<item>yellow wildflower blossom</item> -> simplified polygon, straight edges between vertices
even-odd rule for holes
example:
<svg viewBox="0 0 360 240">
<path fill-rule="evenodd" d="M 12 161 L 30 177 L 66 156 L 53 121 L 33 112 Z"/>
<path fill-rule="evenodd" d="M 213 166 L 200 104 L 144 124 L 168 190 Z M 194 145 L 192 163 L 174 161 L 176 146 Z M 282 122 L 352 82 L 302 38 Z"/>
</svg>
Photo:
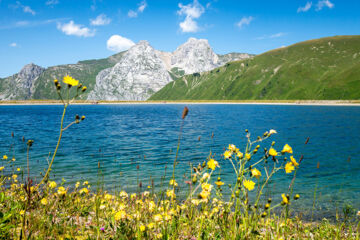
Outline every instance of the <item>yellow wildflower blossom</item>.
<svg viewBox="0 0 360 240">
<path fill-rule="evenodd" d="M 237 153 L 237 157 L 240 159 L 244 158 L 243 157 L 243 153 L 239 151 Z"/>
<path fill-rule="evenodd" d="M 89 191 L 87 188 L 82 188 L 79 192 L 80 194 L 84 194 L 82 193 L 86 194 L 90 192 Z"/>
<path fill-rule="evenodd" d="M 53 189 L 54 188 L 57 186 L 56 182 L 52 181 L 50 182 L 49 183 L 49 187 Z"/>
<path fill-rule="evenodd" d="M 269 131 L 268 136 L 272 136 L 270 135 L 275 134 L 278 132 L 276 130 L 272 129 L 270 130 Z"/>
<path fill-rule="evenodd" d="M 244 187 L 250 191 L 254 189 L 255 184 L 256 183 L 250 180 L 244 180 L 243 183 Z"/>
<path fill-rule="evenodd" d="M 1 166 L 0 169 L 0 171 L 3 171 L 5 167 L 3 166 Z"/>
<path fill-rule="evenodd" d="M 285 169 L 286 174 L 287 173 L 291 173 L 295 169 L 293 163 L 292 162 L 288 162 L 287 164 L 286 162 Z"/>
<path fill-rule="evenodd" d="M 131 201 L 132 200 L 136 199 L 136 193 L 132 193 L 130 196 Z"/>
<path fill-rule="evenodd" d="M 80 182 L 76 182 L 75 187 L 76 188 L 78 188 L 80 186 Z"/>
<path fill-rule="evenodd" d="M 3 160 L 7 160 L 8 159 L 7 155 L 3 155 Z"/>
<path fill-rule="evenodd" d="M 218 162 L 213 159 L 210 159 L 207 163 L 208 168 L 214 170 L 215 170 L 215 168 L 219 166 Z"/>
<path fill-rule="evenodd" d="M 151 212 L 155 209 L 156 205 L 154 202 L 155 201 L 150 201 L 148 205 L 148 210 Z"/>
<path fill-rule="evenodd" d="M 125 191 L 121 191 L 120 193 L 120 197 L 125 198 L 129 197 L 128 196 L 128 195 Z"/>
<path fill-rule="evenodd" d="M 201 179 L 201 180 L 205 180 L 210 178 L 210 174 L 208 173 L 204 173 Z"/>
<path fill-rule="evenodd" d="M 21 169 L 19 168 L 17 168 L 17 171 L 21 171 Z"/>
<path fill-rule="evenodd" d="M 252 176 L 256 177 L 258 180 L 261 175 L 261 172 L 257 169 L 255 168 L 251 170 Z"/>
<path fill-rule="evenodd" d="M 127 218 L 125 217 L 127 216 L 125 211 L 123 210 L 119 211 L 115 214 L 115 217 L 114 217 L 116 221 L 122 220 Z"/>
<path fill-rule="evenodd" d="M 20 215 L 24 215 L 25 214 L 25 210 L 21 210 L 20 213 Z"/>
<path fill-rule="evenodd" d="M 174 184 L 175 187 L 179 185 L 178 184 L 174 179 L 171 179 L 169 183 L 169 185 L 173 186 Z"/>
<path fill-rule="evenodd" d="M 19 175 L 13 174 L 12 177 L 15 181 L 16 180 L 18 176 Z"/>
<path fill-rule="evenodd" d="M 250 160 L 251 158 L 251 154 L 250 153 L 246 153 L 245 156 L 246 160 Z"/>
<path fill-rule="evenodd" d="M 64 77 L 63 80 L 64 83 L 69 85 L 70 86 L 77 86 L 79 83 L 79 81 L 73 78 L 68 75 Z"/>
<path fill-rule="evenodd" d="M 290 159 L 293 165 L 296 167 L 300 164 L 298 163 L 297 163 L 296 159 L 292 156 L 290 156 Z"/>
<path fill-rule="evenodd" d="M 12 161 L 16 161 L 15 156 L 14 158 L 13 156 Z"/>
<path fill-rule="evenodd" d="M 201 186 L 203 190 L 207 191 L 211 191 L 212 187 L 212 185 L 208 183 L 203 183 Z"/>
<path fill-rule="evenodd" d="M 236 146 L 233 144 L 229 144 L 228 149 L 229 150 L 232 152 L 235 152 L 236 150 Z"/>
<path fill-rule="evenodd" d="M 274 148 L 270 148 L 269 153 L 269 155 L 273 156 L 277 156 L 277 152 Z"/>
<path fill-rule="evenodd" d="M 200 192 L 199 196 L 203 199 L 207 199 L 209 197 L 210 193 L 211 192 L 207 191 L 204 190 Z"/>
<path fill-rule="evenodd" d="M 288 198 L 285 196 L 285 194 L 280 195 L 282 196 L 282 203 L 284 204 L 288 204 L 289 202 Z"/>
<path fill-rule="evenodd" d="M 140 225 L 139 229 L 140 229 L 141 232 L 144 232 L 146 228 L 144 225 Z"/>
<path fill-rule="evenodd" d="M 58 189 L 57 193 L 60 195 L 65 195 L 67 191 L 63 186 L 60 186 Z"/>
<path fill-rule="evenodd" d="M 150 229 L 154 228 L 154 223 L 152 222 L 150 223 L 146 226 Z"/>
<path fill-rule="evenodd" d="M 42 198 L 40 202 L 41 202 L 42 205 L 47 205 L 48 204 L 48 200 L 46 198 Z"/>
<path fill-rule="evenodd" d="M 220 181 L 216 181 L 215 184 L 218 186 L 220 186 L 224 185 L 224 182 Z"/>
<path fill-rule="evenodd" d="M 228 151 L 223 152 L 225 153 L 223 154 L 225 159 L 227 159 L 231 158 L 232 152 L 227 150 Z"/>
<path fill-rule="evenodd" d="M 83 185 L 88 185 L 89 184 L 88 181 L 84 181 Z"/>
<path fill-rule="evenodd" d="M 155 214 L 157 215 L 153 215 L 155 216 L 153 217 L 155 222 L 161 222 L 163 218 L 161 214 Z"/>
<path fill-rule="evenodd" d="M 291 145 L 290 147 L 287 143 L 286 145 L 284 145 L 282 152 L 284 153 L 288 153 L 292 154 L 293 153 L 293 149 L 292 151 Z"/>
<path fill-rule="evenodd" d="M 174 191 L 175 190 L 167 190 L 166 195 L 168 196 L 166 197 L 172 198 L 172 199 L 176 197 L 176 195 Z"/>
</svg>

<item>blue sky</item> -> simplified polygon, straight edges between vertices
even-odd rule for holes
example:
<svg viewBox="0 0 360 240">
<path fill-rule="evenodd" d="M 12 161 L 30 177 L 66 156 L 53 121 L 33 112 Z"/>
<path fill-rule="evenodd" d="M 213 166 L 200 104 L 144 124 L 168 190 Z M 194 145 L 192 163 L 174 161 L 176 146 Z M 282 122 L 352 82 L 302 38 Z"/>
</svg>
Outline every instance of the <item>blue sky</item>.
<svg viewBox="0 0 360 240">
<path fill-rule="evenodd" d="M 32 62 L 41 66 L 46 67 L 60 64 L 75 63 L 80 60 L 103 58 L 128 48 L 135 43 L 141 40 L 147 40 L 154 48 L 165 51 L 173 51 L 190 37 L 209 39 L 210 44 L 216 53 L 243 52 L 258 54 L 279 47 L 310 39 L 338 35 L 360 35 L 360 0 L 354 0 L 245 0 L 194 0 L 133 0 L 129 1 L 91 0 L 0 0 L 0 77 L 9 76 L 19 71 L 23 65 Z"/>
</svg>

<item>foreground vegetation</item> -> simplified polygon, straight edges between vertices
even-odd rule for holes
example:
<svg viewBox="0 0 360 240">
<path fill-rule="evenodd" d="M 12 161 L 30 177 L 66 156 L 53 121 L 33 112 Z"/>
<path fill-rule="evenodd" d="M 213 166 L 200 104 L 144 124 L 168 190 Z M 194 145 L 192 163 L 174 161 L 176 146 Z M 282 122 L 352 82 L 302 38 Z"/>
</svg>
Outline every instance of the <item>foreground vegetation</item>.
<svg viewBox="0 0 360 240">
<path fill-rule="evenodd" d="M 18 168 L 15 156 L 11 157 L 4 153 L 0 167 L 1 174 L 0 211 L 0 238 L 5 239 L 211 239 L 333 239 L 359 239 L 359 217 L 353 212 L 345 216 L 342 221 L 331 223 L 326 220 L 319 222 L 305 222 L 298 216 L 291 214 L 292 201 L 301 201 L 301 196 L 292 190 L 296 180 L 296 174 L 301 165 L 301 160 L 289 145 L 279 146 L 269 140 L 277 131 L 272 129 L 252 141 L 250 132 L 246 131 L 247 145 L 240 148 L 230 143 L 219 160 L 211 152 L 201 163 L 193 166 L 189 176 L 191 180 L 185 183 L 189 186 L 187 197 L 179 198 L 179 181 L 176 177 L 177 158 L 181 141 L 181 130 L 189 110 L 185 107 L 183 112 L 177 149 L 172 170 L 172 176 L 166 188 L 155 191 L 149 185 L 145 190 L 139 186 L 137 193 L 128 193 L 124 191 L 110 193 L 101 187 L 101 183 L 77 182 L 74 186 L 66 185 L 65 181 L 57 182 L 50 179 L 50 172 L 61 142 L 62 133 L 75 124 L 80 124 L 86 118 L 75 115 L 75 120 L 67 126 L 63 126 L 67 108 L 86 88 L 67 75 L 64 79 L 66 91 L 66 98 L 61 93 L 62 85 L 55 79 L 55 87 L 64 106 L 58 142 L 49 160 L 48 169 L 41 174 L 42 178 L 37 184 L 30 175 L 29 151 L 34 143 L 31 139 L 27 143 L 27 169 Z M 292 176 L 287 192 L 273 198 L 264 198 L 264 192 L 274 175 L 278 174 L 287 174 Z M 234 177 L 232 182 L 223 182 L 218 172 L 225 160 L 232 165 Z M 226 188 L 230 190 L 229 196 L 223 193 Z"/>
<path fill-rule="evenodd" d="M 339 99 L 346 100 L 360 99 L 360 57 L 360 36 L 337 36 L 301 42 L 290 46 L 269 51 L 250 59 L 229 63 L 224 66 L 208 72 L 190 74 L 170 83 L 151 96 L 150 100 L 335 100 Z"/>
</svg>

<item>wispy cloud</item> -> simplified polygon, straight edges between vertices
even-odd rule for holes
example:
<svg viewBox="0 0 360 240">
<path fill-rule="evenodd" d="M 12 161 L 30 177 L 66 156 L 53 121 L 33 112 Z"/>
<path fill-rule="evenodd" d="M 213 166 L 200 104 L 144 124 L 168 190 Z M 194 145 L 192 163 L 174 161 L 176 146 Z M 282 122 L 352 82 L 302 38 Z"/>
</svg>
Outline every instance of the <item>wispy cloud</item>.
<svg viewBox="0 0 360 240">
<path fill-rule="evenodd" d="M 249 25 L 254 19 L 254 17 L 250 16 L 248 17 L 244 17 L 237 23 L 235 24 L 240 28 L 241 28 L 246 25 Z"/>
<path fill-rule="evenodd" d="M 10 5 L 10 7 L 16 9 L 20 9 L 18 8 L 22 9 L 24 13 L 29 13 L 33 15 L 33 16 L 37 14 L 36 13 L 34 10 L 32 10 L 30 6 L 23 5 L 20 1 L 16 1 L 16 4 L 14 5 Z"/>
<path fill-rule="evenodd" d="M 55 19 L 51 19 L 39 21 L 17 21 L 12 23 L 2 24 L 0 22 L 0 30 L 9 29 L 19 28 L 24 27 L 35 27 L 43 25 L 51 24 L 52 23 L 56 23 L 60 21 L 65 21 L 70 19 L 68 18 L 59 18 Z"/>
<path fill-rule="evenodd" d="M 312 6 L 312 2 L 307 2 L 305 6 L 303 7 L 299 7 L 297 11 L 298 13 L 303 12 L 307 12 Z"/>
<path fill-rule="evenodd" d="M 57 0 L 48 0 L 48 2 L 47 0 L 45 4 L 48 6 L 53 7 L 53 6 L 58 4 L 60 2 Z"/>
<path fill-rule="evenodd" d="M 112 35 L 107 41 L 107 49 L 111 50 L 109 51 L 119 52 L 127 50 L 135 44 L 132 40 L 126 38 L 119 35 Z"/>
<path fill-rule="evenodd" d="M 317 3 L 317 7 L 316 10 L 319 11 L 323 9 L 324 7 L 333 8 L 335 5 L 328 0 L 321 0 Z"/>
<path fill-rule="evenodd" d="M 129 10 L 128 15 L 128 17 L 132 18 L 136 18 L 138 15 L 138 14 L 143 12 L 147 6 L 147 2 L 145 1 L 143 1 L 138 4 L 138 8 L 135 10 Z"/>
<path fill-rule="evenodd" d="M 181 3 L 178 4 L 180 10 L 176 11 L 179 16 L 185 16 L 185 18 L 179 25 L 183 33 L 184 32 L 198 32 L 200 29 L 195 19 L 197 19 L 201 17 L 201 16 L 205 11 L 204 7 L 196 0 L 194 0 L 194 2 L 187 5 L 184 5 Z"/>
<path fill-rule="evenodd" d="M 17 43 L 14 42 L 8 45 L 11 47 L 15 47 L 13 48 L 18 47 Z"/>
<path fill-rule="evenodd" d="M 80 37 L 91 37 L 95 35 L 95 30 L 92 30 L 88 28 L 78 24 L 75 24 L 74 21 L 69 21 L 71 22 L 63 24 L 59 23 L 57 24 L 57 28 L 61 31 L 67 35 L 72 35 Z"/>
<path fill-rule="evenodd" d="M 90 19 L 90 24 L 94 26 L 101 26 L 110 24 L 111 20 L 112 19 L 108 18 L 105 14 L 101 14 L 99 15 L 94 19 Z"/>
<path fill-rule="evenodd" d="M 264 35 L 260 37 L 255 38 L 255 40 L 259 40 L 270 39 L 279 38 L 284 36 L 288 34 L 287 33 L 281 32 L 273 34 L 269 35 Z"/>
</svg>

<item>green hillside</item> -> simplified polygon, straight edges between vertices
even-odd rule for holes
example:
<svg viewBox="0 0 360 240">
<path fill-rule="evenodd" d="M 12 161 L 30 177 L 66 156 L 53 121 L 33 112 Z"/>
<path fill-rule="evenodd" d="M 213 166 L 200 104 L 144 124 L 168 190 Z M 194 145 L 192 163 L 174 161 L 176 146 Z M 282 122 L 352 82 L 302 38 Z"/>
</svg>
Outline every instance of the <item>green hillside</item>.
<svg viewBox="0 0 360 240">
<path fill-rule="evenodd" d="M 55 88 L 53 86 L 53 79 L 62 79 L 64 75 L 68 74 L 77 79 L 81 79 L 82 83 L 87 86 L 88 90 L 86 93 L 81 96 L 81 99 L 86 99 L 87 94 L 93 89 L 96 82 L 96 77 L 99 72 L 104 69 L 112 67 L 118 62 L 124 53 L 125 52 L 121 52 L 104 59 L 92 60 L 80 61 L 76 64 L 72 64 L 60 65 L 47 68 L 39 77 L 36 81 L 34 88 L 35 90 L 32 97 L 34 99 L 52 99 L 57 96 Z"/>
<path fill-rule="evenodd" d="M 205 73 L 196 73 L 182 77 L 168 84 L 152 96 L 149 100 L 247 100 L 279 100 L 310 99 L 317 100 L 350 99 L 360 99 L 360 36 L 337 36 L 301 42 L 284 48 L 276 49 L 257 56 L 251 59 L 228 63 L 224 66 Z"/>
</svg>

